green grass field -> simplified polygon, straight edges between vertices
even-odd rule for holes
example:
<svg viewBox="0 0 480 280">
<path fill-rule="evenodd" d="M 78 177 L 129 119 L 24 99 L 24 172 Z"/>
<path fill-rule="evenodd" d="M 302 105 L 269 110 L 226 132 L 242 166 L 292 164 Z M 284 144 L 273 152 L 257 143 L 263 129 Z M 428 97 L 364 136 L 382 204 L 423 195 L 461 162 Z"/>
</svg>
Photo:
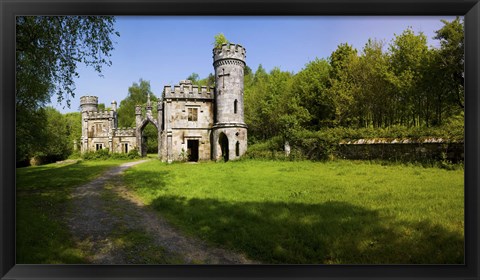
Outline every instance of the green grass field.
<svg viewBox="0 0 480 280">
<path fill-rule="evenodd" d="M 415 166 L 395 165 L 386 166 L 367 162 L 344 161 L 322 162 L 244 161 L 237 162 L 188 164 L 178 163 L 167 165 L 156 160 L 136 166 L 126 171 L 124 178 L 131 189 L 145 202 L 186 233 L 197 236 L 213 244 L 246 254 L 250 258 L 266 263 L 309 264 L 427 264 L 464 263 L 464 191 L 463 170 L 447 170 Z"/>
</svg>

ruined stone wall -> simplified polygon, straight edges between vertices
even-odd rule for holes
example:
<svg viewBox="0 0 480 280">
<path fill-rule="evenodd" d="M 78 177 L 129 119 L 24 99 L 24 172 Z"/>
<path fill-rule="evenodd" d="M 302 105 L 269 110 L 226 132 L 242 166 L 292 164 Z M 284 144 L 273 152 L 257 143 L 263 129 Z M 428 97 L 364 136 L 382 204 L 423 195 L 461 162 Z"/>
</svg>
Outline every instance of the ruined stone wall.
<svg viewBox="0 0 480 280">
<path fill-rule="evenodd" d="M 420 162 L 437 161 L 445 159 L 451 162 L 456 163 L 464 161 L 464 144 L 439 141 L 413 141 L 408 139 L 403 141 L 377 141 L 359 140 L 352 142 L 344 142 L 340 144 L 337 153 L 337 157 L 348 159 L 359 159 L 374 160 L 376 159 L 394 161 Z"/>
</svg>

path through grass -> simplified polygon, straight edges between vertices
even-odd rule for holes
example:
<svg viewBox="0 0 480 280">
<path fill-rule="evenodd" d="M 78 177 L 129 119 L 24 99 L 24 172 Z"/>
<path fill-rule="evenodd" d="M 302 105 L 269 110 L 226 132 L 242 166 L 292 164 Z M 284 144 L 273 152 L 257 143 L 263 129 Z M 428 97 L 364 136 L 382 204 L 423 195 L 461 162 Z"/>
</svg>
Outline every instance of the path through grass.
<svg viewBox="0 0 480 280">
<path fill-rule="evenodd" d="M 78 263 L 86 262 L 84 252 L 75 246 L 64 220 L 67 212 L 71 210 L 70 206 L 71 192 L 74 187 L 94 179 L 109 168 L 119 165 L 125 161 L 110 160 L 106 161 L 85 161 L 77 163 L 57 164 L 52 164 L 22 168 L 16 168 L 16 249 L 17 263 L 35 264 Z"/>
<path fill-rule="evenodd" d="M 387 166 L 365 162 L 339 161 L 322 163 L 300 162 L 243 161 L 226 163 L 174 164 L 169 165 L 156 161 L 151 161 L 126 171 L 124 177 L 130 188 L 146 203 L 158 211 L 172 223 L 189 234 L 198 236 L 214 244 L 245 253 L 249 258 L 268 263 L 357 263 L 362 264 L 423 263 L 463 263 L 464 245 L 463 170 L 446 171 L 441 169 L 399 165 Z"/>
</svg>

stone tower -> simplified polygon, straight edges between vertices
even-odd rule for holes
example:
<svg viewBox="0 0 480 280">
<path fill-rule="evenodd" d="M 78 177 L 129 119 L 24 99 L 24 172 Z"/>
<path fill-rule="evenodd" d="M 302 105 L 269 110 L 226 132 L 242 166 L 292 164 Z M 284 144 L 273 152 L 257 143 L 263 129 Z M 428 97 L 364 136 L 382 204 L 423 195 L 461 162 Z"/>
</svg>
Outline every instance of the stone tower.
<svg viewBox="0 0 480 280">
<path fill-rule="evenodd" d="M 82 96 L 80 99 L 80 106 L 82 117 L 82 126 L 81 147 L 81 151 L 82 153 L 88 151 L 88 117 L 89 112 L 97 112 L 98 110 L 98 97 L 96 96 Z"/>
<path fill-rule="evenodd" d="M 212 130 L 212 159 L 217 160 L 225 159 L 225 161 L 237 159 L 243 155 L 247 149 L 247 127 L 244 121 L 244 72 L 246 53 L 245 48 L 237 44 L 224 44 L 219 48 L 213 48 L 213 64 L 215 72 L 215 109 L 214 124 Z"/>
</svg>

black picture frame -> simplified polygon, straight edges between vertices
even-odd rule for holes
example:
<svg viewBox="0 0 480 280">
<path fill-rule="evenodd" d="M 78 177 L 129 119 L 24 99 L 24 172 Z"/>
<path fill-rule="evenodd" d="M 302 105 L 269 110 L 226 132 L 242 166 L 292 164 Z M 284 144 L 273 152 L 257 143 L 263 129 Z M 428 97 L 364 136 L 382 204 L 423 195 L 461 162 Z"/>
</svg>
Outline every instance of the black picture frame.
<svg viewBox="0 0 480 280">
<path fill-rule="evenodd" d="M 1 27 L 0 34 L 0 107 L 0 181 L 0 279 L 213 279 L 265 279 L 421 279 L 479 279 L 479 244 L 478 240 L 479 214 L 479 183 L 480 159 L 479 146 L 480 104 L 479 100 L 480 84 L 480 5 L 479 0 L 299 0 L 232 0 L 228 1 L 214 0 L 124 0 L 78 0 L 72 1 L 50 0 L 0 0 Z M 299 15 L 465 15 L 465 23 L 465 200 L 465 265 L 460 265 L 35 265 L 15 265 L 15 258 L 15 19 L 16 15 Z"/>
</svg>

